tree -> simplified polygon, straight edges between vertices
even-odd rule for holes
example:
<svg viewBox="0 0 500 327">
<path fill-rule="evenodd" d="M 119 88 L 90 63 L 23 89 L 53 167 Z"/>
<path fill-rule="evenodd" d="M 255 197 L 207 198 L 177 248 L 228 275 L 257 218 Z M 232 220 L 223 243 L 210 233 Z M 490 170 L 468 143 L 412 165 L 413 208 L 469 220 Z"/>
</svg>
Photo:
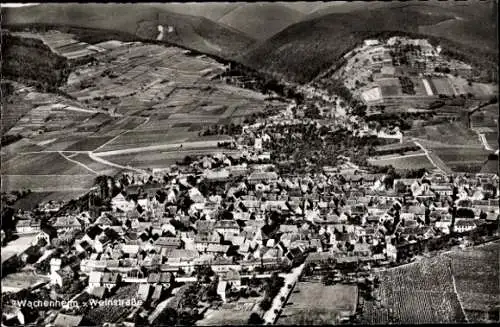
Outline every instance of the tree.
<svg viewBox="0 0 500 327">
<path fill-rule="evenodd" d="M 258 313 L 254 312 L 253 311 L 248 320 L 248 324 L 253 325 L 258 325 L 263 323 L 264 321 Z"/>
<path fill-rule="evenodd" d="M 272 304 L 270 299 L 266 297 L 265 297 L 260 304 L 260 308 L 265 311 L 269 310 L 271 308 L 271 304 Z"/>
</svg>

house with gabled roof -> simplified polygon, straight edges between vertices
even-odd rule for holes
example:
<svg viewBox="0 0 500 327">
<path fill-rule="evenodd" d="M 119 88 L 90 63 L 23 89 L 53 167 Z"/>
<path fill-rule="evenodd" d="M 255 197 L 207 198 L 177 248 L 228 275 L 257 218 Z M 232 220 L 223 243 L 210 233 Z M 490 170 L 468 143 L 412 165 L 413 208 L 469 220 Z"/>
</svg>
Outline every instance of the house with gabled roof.
<svg viewBox="0 0 500 327">
<path fill-rule="evenodd" d="M 81 224 L 75 216 L 65 216 L 61 217 L 58 217 L 53 225 L 53 227 L 57 230 L 58 234 L 59 234 L 70 231 L 82 230 L 82 226 Z"/>
<path fill-rule="evenodd" d="M 182 243 L 181 239 L 174 237 L 159 237 L 154 243 L 154 245 L 162 248 L 173 249 L 177 249 L 181 247 Z"/>
<path fill-rule="evenodd" d="M 129 212 L 134 210 L 136 206 L 136 203 L 132 200 L 127 199 L 122 193 L 120 193 L 114 197 L 111 201 L 112 210 L 115 211 Z"/>
<path fill-rule="evenodd" d="M 238 224 L 235 220 L 217 220 L 213 227 L 215 231 L 219 233 L 226 239 L 229 237 L 236 236 L 240 234 L 240 228 Z"/>
<path fill-rule="evenodd" d="M 194 244 L 197 250 L 201 252 L 205 252 L 205 251 L 209 245 L 218 244 L 220 244 L 222 239 L 220 235 L 220 234 L 215 231 L 208 233 L 197 234 L 194 240 Z"/>
</svg>

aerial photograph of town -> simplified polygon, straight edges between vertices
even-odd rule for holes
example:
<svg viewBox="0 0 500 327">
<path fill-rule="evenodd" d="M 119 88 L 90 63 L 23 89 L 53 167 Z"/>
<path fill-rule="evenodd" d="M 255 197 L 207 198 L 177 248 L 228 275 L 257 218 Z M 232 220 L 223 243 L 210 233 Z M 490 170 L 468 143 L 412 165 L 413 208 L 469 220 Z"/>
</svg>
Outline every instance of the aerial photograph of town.
<svg viewBox="0 0 500 327">
<path fill-rule="evenodd" d="M 498 0 L 438 1 L 397 1 L 106 3 L 10 3 L 1 5 L 1 299 L 2 326 L 180 326 L 488 324 L 500 323 L 500 257 L 498 85 Z"/>
</svg>

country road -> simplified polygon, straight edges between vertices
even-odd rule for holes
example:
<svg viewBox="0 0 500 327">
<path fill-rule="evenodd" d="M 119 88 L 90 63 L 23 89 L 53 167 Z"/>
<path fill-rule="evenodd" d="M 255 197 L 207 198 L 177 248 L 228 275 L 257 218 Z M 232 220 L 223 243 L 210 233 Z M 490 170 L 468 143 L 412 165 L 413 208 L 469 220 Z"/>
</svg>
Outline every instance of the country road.
<svg viewBox="0 0 500 327">
<path fill-rule="evenodd" d="M 124 166 L 108 161 L 97 156 L 92 152 L 88 152 L 89 157 L 93 160 L 103 164 L 105 165 L 112 166 L 118 168 L 127 170 L 131 170 L 135 171 L 139 173 L 146 173 L 146 171 L 144 170 L 128 166 Z"/>
<path fill-rule="evenodd" d="M 491 148 L 487 141 L 484 133 L 478 133 L 478 134 L 485 149 L 489 151 L 496 151 L 492 148 Z"/>
<path fill-rule="evenodd" d="M 443 173 L 450 174 L 454 172 L 436 155 L 431 151 L 433 150 L 427 150 L 422 144 L 415 140 L 413 140 L 414 143 L 422 149 L 429 160 L 435 167 Z"/>
<path fill-rule="evenodd" d="M 284 284 L 282 288 L 273 300 L 271 308 L 267 311 L 265 313 L 263 317 L 264 324 L 268 325 L 270 324 L 274 324 L 279 316 L 279 313 L 286 302 L 289 296 L 293 290 L 305 266 L 305 262 L 303 264 L 295 268 L 293 268 L 291 273 L 283 275 L 284 279 Z M 285 301 L 281 301 L 281 297 L 285 297 Z M 292 287 L 288 289 L 288 285 L 292 285 Z M 278 309 L 278 314 L 274 313 Z"/>
<path fill-rule="evenodd" d="M 84 168 L 97 175 L 99 174 L 99 173 L 82 163 L 78 161 L 74 160 L 67 156 L 62 152 L 59 152 L 59 154 L 67 160 L 76 164 Z"/>
</svg>

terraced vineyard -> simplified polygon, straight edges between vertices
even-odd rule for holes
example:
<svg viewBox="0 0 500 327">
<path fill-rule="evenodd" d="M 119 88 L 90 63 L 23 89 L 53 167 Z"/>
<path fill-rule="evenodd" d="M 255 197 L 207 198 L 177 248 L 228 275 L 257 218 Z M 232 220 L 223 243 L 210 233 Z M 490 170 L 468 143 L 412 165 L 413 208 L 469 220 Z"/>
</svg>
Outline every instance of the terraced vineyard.
<svg viewBox="0 0 500 327">
<path fill-rule="evenodd" d="M 390 322 L 399 323 L 422 323 L 465 322 L 465 317 L 454 289 L 449 263 L 438 258 L 435 258 L 379 272 L 380 286 L 375 292 L 376 301 L 365 303 L 363 307 L 362 322 L 369 324 L 386 324 Z"/>
<path fill-rule="evenodd" d="M 471 322 L 482 322 L 490 320 L 494 311 L 499 309 L 500 301 L 498 295 L 500 292 L 499 271 L 500 263 L 500 243 L 496 242 L 459 252 L 447 253 L 445 256 L 451 263 L 451 269 L 455 282 L 458 295 L 460 299 L 467 318 Z"/>
</svg>

